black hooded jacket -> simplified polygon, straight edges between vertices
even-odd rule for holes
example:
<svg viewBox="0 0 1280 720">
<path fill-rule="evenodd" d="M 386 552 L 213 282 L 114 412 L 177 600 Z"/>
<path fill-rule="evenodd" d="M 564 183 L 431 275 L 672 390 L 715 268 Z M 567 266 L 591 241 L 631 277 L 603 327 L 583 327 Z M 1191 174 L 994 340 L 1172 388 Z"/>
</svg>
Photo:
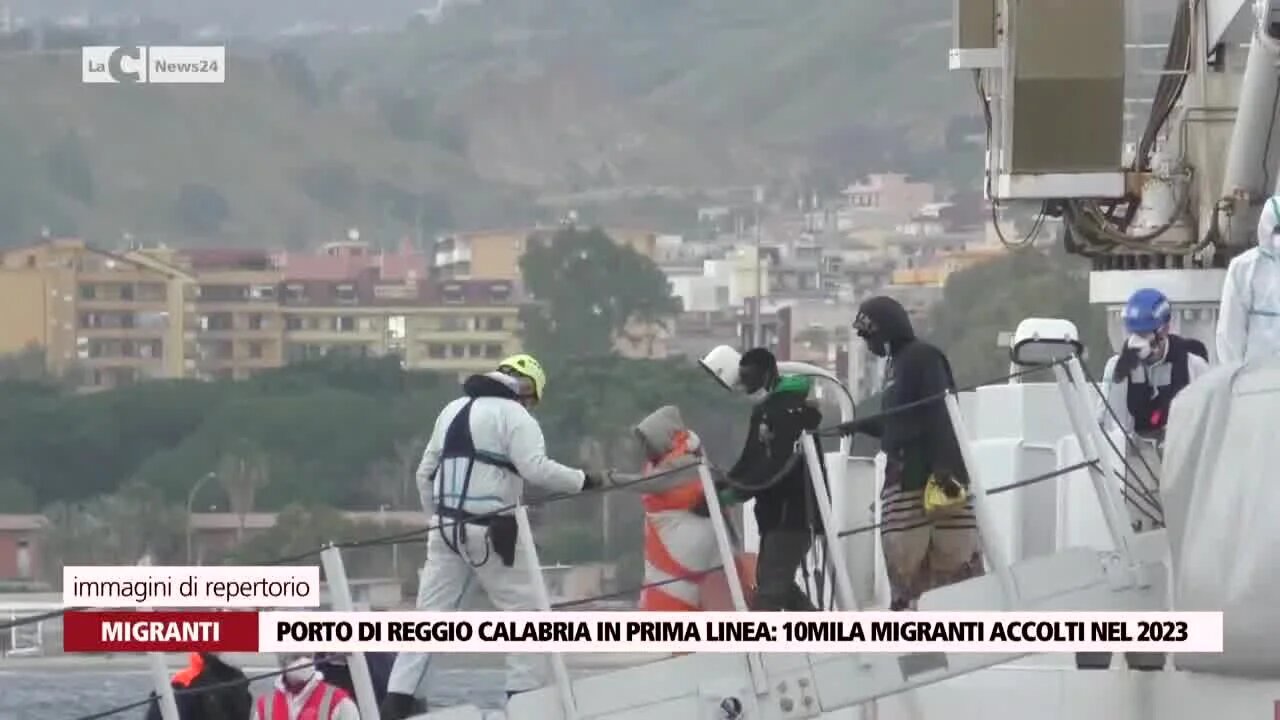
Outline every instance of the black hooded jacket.
<svg viewBox="0 0 1280 720">
<path fill-rule="evenodd" d="M 186 688 L 175 685 L 175 702 L 180 720 L 243 720 L 250 717 L 252 712 L 252 699 L 247 678 L 243 671 L 224 662 L 215 655 L 203 653 L 203 669 Z M 161 720 L 161 714 L 158 701 L 154 700 L 148 705 L 145 720 Z"/>
<path fill-rule="evenodd" d="M 755 515 L 759 533 L 781 530 L 823 533 L 823 528 L 803 454 L 795 446 L 803 432 L 816 430 L 821 421 L 821 412 L 807 400 L 812 381 L 801 376 L 784 376 L 752 410 L 746 440 L 740 457 L 728 474 L 749 490 L 734 486 L 734 494 L 755 499 Z M 823 463 L 821 443 L 817 443 L 819 461 Z"/>
<path fill-rule="evenodd" d="M 853 421 L 848 429 L 878 437 L 888 458 L 904 463 L 908 469 L 903 474 L 903 490 L 920 490 L 931 472 L 950 475 L 963 484 L 969 483 L 958 444 L 943 400 L 925 402 L 895 413 L 889 411 L 942 393 L 956 386 L 947 356 L 937 347 L 916 337 L 908 313 L 898 302 L 886 297 L 875 297 L 864 302 L 858 311 L 873 322 L 878 330 L 872 341 L 887 343 L 889 362 L 882 398 L 883 417 Z"/>
</svg>

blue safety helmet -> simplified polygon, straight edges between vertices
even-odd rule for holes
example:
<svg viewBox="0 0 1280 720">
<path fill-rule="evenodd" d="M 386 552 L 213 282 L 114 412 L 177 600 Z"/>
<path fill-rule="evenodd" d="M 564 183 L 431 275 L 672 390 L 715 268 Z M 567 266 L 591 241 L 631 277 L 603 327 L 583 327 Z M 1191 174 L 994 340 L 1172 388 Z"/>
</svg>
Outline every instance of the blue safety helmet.
<svg viewBox="0 0 1280 720">
<path fill-rule="evenodd" d="M 1172 320 L 1172 307 L 1167 297 L 1160 291 L 1150 288 L 1142 288 L 1132 294 L 1124 309 L 1123 318 L 1126 330 L 1131 333 L 1152 333 L 1167 325 Z"/>
</svg>

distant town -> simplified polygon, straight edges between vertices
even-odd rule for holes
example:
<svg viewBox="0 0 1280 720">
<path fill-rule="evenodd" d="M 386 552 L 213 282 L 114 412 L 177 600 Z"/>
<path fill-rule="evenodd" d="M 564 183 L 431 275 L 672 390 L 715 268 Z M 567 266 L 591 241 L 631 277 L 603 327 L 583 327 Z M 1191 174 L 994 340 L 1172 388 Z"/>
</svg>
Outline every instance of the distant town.
<svg viewBox="0 0 1280 720">
<path fill-rule="evenodd" d="M 406 238 L 395 248 L 375 248 L 357 231 L 305 251 L 231 248 L 105 247 L 88 239 L 51 237 L 2 251 L 0 267 L 0 354 L 41 347 L 50 374 L 72 376 L 85 391 L 159 378 L 245 379 L 262 370 L 332 353 L 364 357 L 398 355 L 404 368 L 469 374 L 521 349 L 519 309 L 526 300 L 518 263 L 528 243 L 549 241 L 557 227 L 532 227 L 450 233 L 420 244 Z M 986 204 L 978 197 L 935 202 L 935 187 L 893 174 L 879 174 L 846 187 L 839 198 L 790 211 L 762 211 L 758 196 L 697 211 L 704 237 L 685 237 L 637 228 L 603 228 L 610 237 L 656 262 L 684 309 L 673 322 L 619 338 L 616 352 L 628 358 L 699 357 L 717 344 L 772 347 L 780 358 L 814 363 L 846 377 L 855 396 L 865 396 L 873 379 L 864 349 L 849 343 L 849 312 L 859 299 L 875 292 L 895 296 L 914 313 L 922 314 L 938 301 L 948 274 L 1003 254 L 1004 247 L 991 230 Z M 752 337 L 758 284 L 761 338 Z"/>
</svg>

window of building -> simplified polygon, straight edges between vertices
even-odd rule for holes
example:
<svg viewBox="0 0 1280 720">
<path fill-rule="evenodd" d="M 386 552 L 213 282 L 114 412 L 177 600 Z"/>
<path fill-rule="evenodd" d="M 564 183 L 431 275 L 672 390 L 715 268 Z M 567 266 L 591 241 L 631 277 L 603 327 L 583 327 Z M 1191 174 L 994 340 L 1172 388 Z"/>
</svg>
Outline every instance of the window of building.
<svg viewBox="0 0 1280 720">
<path fill-rule="evenodd" d="M 259 330 L 263 329 L 263 315 L 254 313 L 256 314 L 250 314 L 247 319 L 247 325 L 249 330 Z"/>
<path fill-rule="evenodd" d="M 167 296 L 167 287 L 162 283 L 139 283 L 137 286 L 137 297 L 140 301 L 149 302 L 163 302 Z"/>
<path fill-rule="evenodd" d="M 484 354 L 484 348 L 483 344 L 477 343 L 469 344 L 469 356 L 475 358 L 481 358 Z"/>
<path fill-rule="evenodd" d="M 79 283 L 79 295 L 81 299 L 88 300 L 93 300 L 96 296 L 96 289 L 94 285 L 89 283 Z"/>
<path fill-rule="evenodd" d="M 335 287 L 335 298 L 339 303 L 348 304 L 353 304 L 357 301 L 356 289 L 353 284 L 340 284 Z"/>
<path fill-rule="evenodd" d="M 276 299 L 276 285 L 254 285 L 250 287 L 249 294 L 251 299 L 268 301 Z"/>
<path fill-rule="evenodd" d="M 429 357 L 435 359 L 441 359 L 445 358 L 447 353 L 446 346 L 441 343 L 430 343 L 427 347 L 427 352 Z"/>
<path fill-rule="evenodd" d="M 290 284 L 285 287 L 285 297 L 287 301 L 300 301 L 304 299 L 305 295 L 305 289 L 303 285 L 299 284 Z"/>
<path fill-rule="evenodd" d="M 450 347 L 450 355 L 454 358 L 464 358 L 466 355 L 466 346 L 462 344 L 452 344 Z"/>
<path fill-rule="evenodd" d="M 231 313 L 212 313 L 201 317 L 201 329 L 208 331 L 228 331 L 233 329 L 233 318 Z"/>
<path fill-rule="evenodd" d="M 445 303 L 452 304 L 462 304 L 465 300 L 465 294 L 464 287 L 459 283 L 447 283 L 442 288 L 442 298 Z"/>
<path fill-rule="evenodd" d="M 247 354 L 250 359 L 261 359 L 264 355 L 264 344 L 259 341 L 252 341 L 247 344 Z"/>
<path fill-rule="evenodd" d="M 511 285 L 508 283 L 492 283 L 489 289 L 490 298 L 496 302 L 505 302 L 511 299 Z"/>
<path fill-rule="evenodd" d="M 134 298 L 134 286 L 131 284 L 122 284 L 119 288 L 119 293 L 122 300 L 132 301 Z"/>
<path fill-rule="evenodd" d="M 338 331 L 345 332 L 354 332 L 356 329 L 356 321 L 354 317 L 350 316 L 340 316 L 336 318 L 335 326 Z"/>
<path fill-rule="evenodd" d="M 484 357 L 494 359 L 502 357 L 503 346 L 497 343 L 484 344 Z"/>
<path fill-rule="evenodd" d="M 454 315 L 445 315 L 440 318 L 440 329 L 446 331 L 464 331 L 468 329 L 466 319 L 460 316 Z"/>
<path fill-rule="evenodd" d="M 302 329 L 302 319 L 295 315 L 285 315 L 285 326 L 287 330 L 295 331 Z"/>
<path fill-rule="evenodd" d="M 490 316 L 485 319 L 485 330 L 492 331 L 500 331 L 504 329 L 504 318 L 500 316 Z"/>
</svg>

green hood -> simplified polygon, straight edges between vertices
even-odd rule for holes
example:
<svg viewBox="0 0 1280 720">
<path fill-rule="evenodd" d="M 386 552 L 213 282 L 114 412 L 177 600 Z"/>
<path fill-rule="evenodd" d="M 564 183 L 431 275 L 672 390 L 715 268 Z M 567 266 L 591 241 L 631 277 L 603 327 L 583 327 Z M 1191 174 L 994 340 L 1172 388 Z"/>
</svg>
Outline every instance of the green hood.
<svg viewBox="0 0 1280 720">
<path fill-rule="evenodd" d="M 799 394 L 807 396 L 812 388 L 812 379 L 806 376 L 794 375 L 790 375 L 781 377 L 771 394 Z"/>
</svg>

